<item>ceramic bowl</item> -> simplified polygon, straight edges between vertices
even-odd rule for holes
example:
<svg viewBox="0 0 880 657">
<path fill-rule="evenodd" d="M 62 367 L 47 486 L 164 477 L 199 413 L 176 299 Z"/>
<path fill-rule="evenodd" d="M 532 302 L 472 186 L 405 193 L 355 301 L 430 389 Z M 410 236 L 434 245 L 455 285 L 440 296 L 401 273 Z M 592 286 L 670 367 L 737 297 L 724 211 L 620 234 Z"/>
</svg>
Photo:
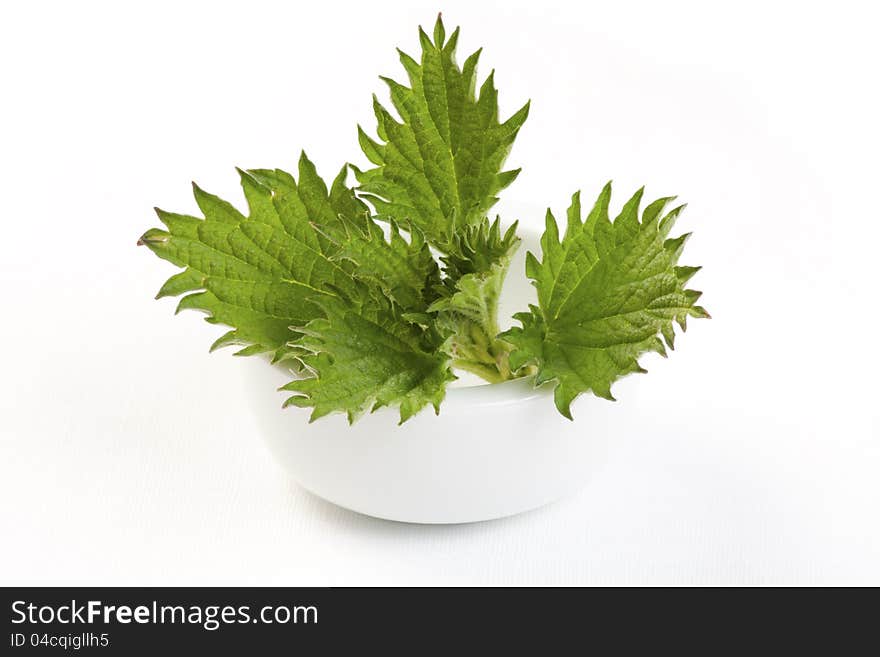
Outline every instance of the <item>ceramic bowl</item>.
<svg viewBox="0 0 880 657">
<path fill-rule="evenodd" d="M 495 384 L 471 385 L 476 382 L 465 378 L 449 389 L 438 416 L 429 407 L 399 427 L 397 408 L 385 409 L 363 416 L 351 427 L 341 413 L 308 424 L 309 409 L 280 408 L 287 393 L 273 392 L 291 378 L 287 372 L 258 359 L 242 359 L 248 392 L 263 435 L 273 455 L 302 487 L 337 505 L 367 515 L 390 520 L 420 523 L 461 523 L 500 518 L 543 506 L 579 489 L 602 460 L 605 450 L 608 421 L 615 405 L 584 395 L 572 407 L 579 421 L 571 422 L 556 412 L 551 386 L 534 387 L 532 378 Z M 526 233 L 503 290 L 500 316 L 503 320 L 534 301 L 534 291 L 523 274 L 525 249 L 536 250 L 537 234 Z"/>
</svg>

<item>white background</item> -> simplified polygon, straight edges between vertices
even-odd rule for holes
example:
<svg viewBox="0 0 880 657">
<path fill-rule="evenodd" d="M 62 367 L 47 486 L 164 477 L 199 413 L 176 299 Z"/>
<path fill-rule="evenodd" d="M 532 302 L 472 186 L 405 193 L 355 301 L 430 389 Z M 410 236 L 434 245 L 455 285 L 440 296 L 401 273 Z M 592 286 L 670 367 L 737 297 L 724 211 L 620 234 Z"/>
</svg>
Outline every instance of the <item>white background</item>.
<svg viewBox="0 0 880 657">
<path fill-rule="evenodd" d="M 663 3 L 288 2 L 5 3 L 0 11 L 0 345 L 0 514 L 0 584 L 880 584 L 880 452 L 877 402 L 878 78 L 877 20 L 867 3 Z M 481 72 L 495 68 L 504 116 L 532 97 L 532 111 L 509 161 L 525 171 L 504 198 L 562 210 L 575 188 L 592 195 L 613 178 L 618 202 L 643 183 L 652 197 L 675 192 L 690 205 L 680 227 L 696 231 L 683 261 L 706 266 L 694 281 L 714 319 L 694 323 L 668 361 L 653 362 L 637 383 L 653 409 L 616 438 L 604 467 L 578 496 L 515 518 L 467 526 L 429 527 L 383 522 L 340 510 L 305 493 L 283 474 L 263 447 L 239 377 L 241 362 L 225 352 L 208 356 L 207 345 L 222 332 L 192 313 L 173 317 L 174 300 L 151 301 L 172 268 L 134 244 L 156 222 L 151 207 L 194 213 L 189 181 L 241 204 L 234 166 L 293 168 L 302 147 L 328 177 L 347 159 L 361 164 L 354 123 L 373 129 L 369 94 L 383 91 L 377 74 L 403 76 L 393 47 L 417 52 L 416 25 L 431 25 L 440 7 L 449 27 L 461 24 L 460 54 L 484 45 Z"/>
</svg>

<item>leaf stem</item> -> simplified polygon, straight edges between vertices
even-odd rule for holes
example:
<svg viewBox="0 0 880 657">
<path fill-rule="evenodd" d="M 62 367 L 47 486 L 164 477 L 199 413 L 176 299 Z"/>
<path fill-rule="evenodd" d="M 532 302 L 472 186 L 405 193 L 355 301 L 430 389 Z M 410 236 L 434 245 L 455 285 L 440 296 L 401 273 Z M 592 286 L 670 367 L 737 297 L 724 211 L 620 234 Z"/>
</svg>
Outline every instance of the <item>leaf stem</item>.
<svg viewBox="0 0 880 657">
<path fill-rule="evenodd" d="M 454 360 L 452 364 L 454 368 L 470 372 L 482 378 L 490 383 L 499 383 L 504 381 L 510 377 L 505 377 L 496 367 L 472 361 L 462 360 Z"/>
</svg>

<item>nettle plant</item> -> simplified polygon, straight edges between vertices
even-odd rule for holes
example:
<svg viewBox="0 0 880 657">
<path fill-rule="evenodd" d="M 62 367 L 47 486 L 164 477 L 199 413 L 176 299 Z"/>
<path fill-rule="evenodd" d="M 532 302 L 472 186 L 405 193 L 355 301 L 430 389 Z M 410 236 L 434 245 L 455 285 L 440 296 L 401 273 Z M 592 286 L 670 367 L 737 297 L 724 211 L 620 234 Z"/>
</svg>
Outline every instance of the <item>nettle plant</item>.
<svg viewBox="0 0 880 657">
<path fill-rule="evenodd" d="M 574 193 L 562 230 L 548 209 L 540 259 L 528 252 L 525 272 L 536 288 L 538 303 L 513 316 L 522 326 L 499 332 L 498 297 L 518 242 L 515 223 L 505 230 L 488 216 L 499 192 L 515 181 L 520 169 L 502 170 L 511 146 L 529 111 L 529 103 L 501 123 L 493 73 L 476 89 L 479 49 L 458 66 L 455 55 L 459 29 L 447 37 L 439 16 L 431 38 L 420 28 L 421 60 L 399 52 L 409 86 L 384 77 L 397 118 L 373 96 L 377 140 L 358 127 L 359 144 L 372 167 L 362 169 L 346 164 L 328 187 L 303 152 L 296 176 L 279 169 L 238 170 L 248 207 L 246 214 L 193 184 L 194 196 L 204 218 L 155 210 L 165 229 L 149 229 L 138 242 L 184 270 L 168 279 L 156 297 L 183 295 L 177 308 L 207 312 L 207 321 L 233 327 L 211 346 L 241 345 L 238 355 L 268 354 L 275 363 L 286 362 L 300 376 L 282 388 L 294 394 L 284 404 L 312 408 L 311 420 L 341 410 L 352 423 L 361 413 L 397 405 L 402 423 L 431 403 L 437 413 L 457 369 L 472 372 L 492 383 L 533 375 L 535 385 L 553 382 L 557 410 L 570 419 L 570 403 L 584 391 L 612 400 L 611 383 L 628 373 L 643 372 L 638 356 L 673 348 L 675 321 L 684 331 L 687 317 L 709 316 L 696 302 L 702 293 L 684 287 L 699 268 L 677 265 L 687 235 L 668 237 L 684 205 L 667 210 L 672 198 L 661 198 L 642 207 L 643 190 L 636 191 L 613 221 L 609 215 L 611 184 L 605 186 L 588 212 Z M 353 171 L 357 186 L 347 186 L 348 170 Z"/>
</svg>

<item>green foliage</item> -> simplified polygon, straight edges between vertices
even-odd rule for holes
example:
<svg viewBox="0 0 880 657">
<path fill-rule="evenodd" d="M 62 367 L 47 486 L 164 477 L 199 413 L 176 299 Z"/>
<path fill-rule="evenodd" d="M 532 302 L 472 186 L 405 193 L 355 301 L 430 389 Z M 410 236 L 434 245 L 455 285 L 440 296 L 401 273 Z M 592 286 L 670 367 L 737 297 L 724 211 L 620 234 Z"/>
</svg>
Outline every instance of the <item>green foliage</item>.
<svg viewBox="0 0 880 657">
<path fill-rule="evenodd" d="M 313 377 L 291 382 L 284 389 L 298 394 L 287 401 L 289 405 L 313 407 L 311 421 L 334 411 L 345 411 L 351 423 L 364 412 L 390 405 L 399 406 L 401 424 L 430 403 L 438 413 L 447 382 L 455 379 L 447 356 L 438 349 L 439 343 L 434 332 L 404 320 L 395 304 L 375 289 L 361 284 L 357 297 L 320 299 L 321 315 L 299 330 L 304 334 L 296 344 L 309 352 L 301 360 L 314 373 Z"/>
<path fill-rule="evenodd" d="M 455 369 L 473 372 L 492 383 L 535 373 L 537 384 L 554 380 L 556 405 L 569 418 L 572 400 L 586 390 L 611 400 L 611 383 L 627 373 L 643 371 L 636 360 L 644 352 L 672 348 L 675 321 L 684 329 L 686 318 L 709 316 L 696 302 L 700 294 L 684 287 L 698 268 L 677 266 L 686 236 L 672 239 L 667 236 L 683 205 L 663 214 L 669 199 L 660 199 L 639 212 L 641 189 L 613 222 L 609 218 L 610 185 L 605 188 L 587 218 L 582 220 L 579 195 L 573 197 L 563 237 L 548 210 L 541 260 L 529 252 L 526 272 L 537 288 L 539 304 L 515 316 L 522 325 L 499 335 L 498 305 L 503 283 L 519 243 L 515 223 L 502 233 L 500 218 L 491 223 L 487 215 L 499 192 L 515 179 L 520 170 L 502 170 L 510 148 L 529 111 L 529 103 L 500 123 L 493 73 L 477 88 L 477 51 L 458 66 L 455 56 L 458 28 L 448 38 L 439 17 L 431 38 L 420 28 L 420 61 L 400 52 L 409 87 L 385 78 L 397 119 L 374 98 L 378 141 L 358 127 L 359 143 L 373 169 L 353 168 L 359 187 L 349 188 L 345 166 L 328 187 L 303 153 L 296 177 L 279 169 L 238 170 L 248 209 L 246 213 L 193 185 L 202 218 L 156 210 L 164 228 L 149 229 L 138 242 L 183 270 L 168 278 L 156 297 L 183 295 L 177 308 L 202 310 L 209 321 L 231 327 L 211 346 L 240 345 L 239 355 L 263 354 L 298 365 L 301 376 L 283 388 L 293 394 L 285 404 L 312 408 L 311 420 L 340 411 L 351 420 L 385 406 L 397 406 L 402 423 L 430 404 L 437 413 Z"/>
<path fill-rule="evenodd" d="M 456 236 L 458 256 L 450 255 L 443 258 L 446 266 L 448 288 L 443 291 L 443 296 L 428 309 L 435 314 L 437 330 L 446 338 L 443 348 L 453 358 L 455 367 L 472 372 L 491 382 L 499 382 L 512 377 L 508 361 L 510 344 L 498 338 L 498 302 L 511 259 L 521 242 L 515 235 L 516 223 L 511 226 L 502 237 L 499 218 L 490 225 L 487 218 L 479 224 L 469 227 Z"/>
<path fill-rule="evenodd" d="M 391 223 L 386 231 L 368 215 L 362 215 L 358 222 L 344 221 L 344 229 L 335 233 L 334 238 L 339 246 L 337 259 L 350 261 L 353 265 L 352 274 L 360 279 L 369 281 L 378 286 L 407 313 L 423 313 L 436 297 L 441 278 L 440 268 L 421 232 L 417 230 L 411 232 L 408 241 L 401 233 L 396 223 Z"/>
<path fill-rule="evenodd" d="M 459 31 L 455 30 L 447 40 L 442 22 L 438 17 L 432 40 L 420 27 L 419 34 L 422 50 L 420 62 L 399 50 L 400 60 L 408 76 L 409 87 L 383 77 L 390 91 L 391 101 L 401 120 L 397 121 L 375 97 L 373 102 L 379 141 L 372 140 L 362 128 L 358 129 L 361 148 L 375 168 L 356 172 L 363 196 L 373 204 L 379 216 L 422 231 L 430 242 L 443 251 L 452 250 L 456 234 L 464 228 L 481 222 L 497 199 L 496 195 L 517 177 L 520 169 L 503 171 L 503 166 L 517 133 L 528 116 L 528 103 L 501 124 L 498 119 L 497 91 L 494 85 L 494 72 L 487 77 L 476 94 L 478 51 L 469 56 L 460 69 L 455 57 Z"/>
<path fill-rule="evenodd" d="M 531 252 L 527 257 L 527 273 L 537 288 L 539 305 L 515 316 L 523 326 L 506 331 L 502 337 L 515 346 L 510 358 L 513 369 L 529 365 L 537 367 L 536 383 L 555 381 L 555 401 L 560 413 L 570 418 L 570 404 L 580 393 L 588 391 L 611 400 L 611 383 L 629 373 L 644 372 L 637 360 L 640 354 L 651 351 L 667 355 L 660 334 L 672 349 L 674 337 L 673 321 L 685 330 L 687 317 L 708 317 L 706 311 L 695 303 L 702 294 L 684 287 L 697 268 L 676 265 L 688 235 L 672 238 L 667 237 L 684 205 L 662 214 L 670 199 L 662 198 L 646 207 L 639 221 L 639 207 L 643 190 L 636 192 L 613 223 L 607 215 L 612 185 L 607 184 L 589 214 L 582 220 L 579 194 L 575 194 L 568 212 L 565 235 L 560 240 L 557 222 L 548 209 L 545 231 L 541 241 L 543 256 L 541 263 Z"/>
<path fill-rule="evenodd" d="M 139 240 L 158 255 L 185 270 L 169 278 L 156 297 L 184 295 L 177 309 L 196 309 L 207 313 L 207 321 L 234 327 L 214 343 L 212 349 L 231 344 L 243 345 L 242 355 L 271 352 L 275 361 L 290 356 L 294 350 L 288 344 L 297 334 L 289 327 L 306 323 L 315 314 L 310 299 L 329 293 L 330 289 L 352 290 L 351 266 L 336 259 L 340 248 L 314 229 L 313 224 L 336 225 L 341 218 L 368 211 L 345 185 L 343 172 L 337 177 L 329 191 L 304 153 L 299 162 L 299 181 L 285 171 L 238 171 L 248 206 L 247 215 L 193 184 L 195 199 L 205 218 L 155 210 L 166 228 L 149 230 Z"/>
</svg>

